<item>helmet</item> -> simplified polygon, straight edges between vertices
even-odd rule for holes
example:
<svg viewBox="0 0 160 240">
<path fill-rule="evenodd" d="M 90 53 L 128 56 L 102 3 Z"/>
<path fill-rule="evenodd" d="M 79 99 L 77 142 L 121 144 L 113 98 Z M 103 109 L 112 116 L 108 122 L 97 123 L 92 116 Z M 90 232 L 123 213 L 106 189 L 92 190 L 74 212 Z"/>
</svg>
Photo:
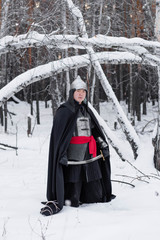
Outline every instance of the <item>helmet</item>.
<svg viewBox="0 0 160 240">
<path fill-rule="evenodd" d="M 87 84 L 83 81 L 82 80 L 80 76 L 76 76 L 78 77 L 72 82 L 71 87 L 70 89 L 74 89 L 78 90 L 79 89 L 83 89 L 87 91 Z"/>
</svg>

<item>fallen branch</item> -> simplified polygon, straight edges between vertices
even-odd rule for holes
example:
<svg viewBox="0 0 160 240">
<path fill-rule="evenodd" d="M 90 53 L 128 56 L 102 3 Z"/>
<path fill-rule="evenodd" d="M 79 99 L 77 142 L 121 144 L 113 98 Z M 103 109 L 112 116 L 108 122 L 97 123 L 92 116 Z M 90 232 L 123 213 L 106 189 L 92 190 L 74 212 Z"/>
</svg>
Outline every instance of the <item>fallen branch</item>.
<svg viewBox="0 0 160 240">
<path fill-rule="evenodd" d="M 12 148 L 16 150 L 19 148 L 17 147 L 6 144 L 0 143 L 0 145 L 1 145 L 8 148 Z"/>
<path fill-rule="evenodd" d="M 135 177 L 131 182 L 134 182 L 132 181 L 138 180 L 149 184 L 149 182 L 145 180 L 141 179 L 147 176 L 137 176 L 139 177 Z M 150 179 L 149 176 L 148 178 Z"/>
<path fill-rule="evenodd" d="M 151 175 L 149 175 L 149 177 L 154 178 L 158 180 L 160 180 L 160 176 L 153 174 Z"/>
<path fill-rule="evenodd" d="M 135 180 L 138 180 L 146 183 L 150 183 L 148 181 L 145 180 L 142 180 L 142 178 L 146 177 L 146 176 L 138 176 L 138 177 L 127 176 L 127 175 L 120 175 L 120 174 L 116 174 L 116 176 L 127 177 L 127 178 L 131 178 L 132 180 L 131 182 L 135 181 Z M 147 177 L 148 177 L 148 176 Z"/>
<path fill-rule="evenodd" d="M 156 121 L 158 119 L 153 119 L 148 122 L 146 124 L 143 128 L 141 132 L 144 133 L 145 128 L 151 123 Z"/>
<path fill-rule="evenodd" d="M 136 186 L 132 184 L 124 181 L 116 180 L 111 180 L 112 182 L 116 182 L 125 184 L 129 185 L 133 187 L 134 187 Z"/>
</svg>

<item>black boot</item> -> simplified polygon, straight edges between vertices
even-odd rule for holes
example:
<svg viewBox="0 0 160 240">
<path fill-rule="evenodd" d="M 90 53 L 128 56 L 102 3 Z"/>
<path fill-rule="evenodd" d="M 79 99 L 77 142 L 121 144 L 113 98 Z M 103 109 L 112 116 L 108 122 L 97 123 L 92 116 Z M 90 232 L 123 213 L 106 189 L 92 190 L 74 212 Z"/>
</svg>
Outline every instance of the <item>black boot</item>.
<svg viewBox="0 0 160 240">
<path fill-rule="evenodd" d="M 58 206 L 58 205 L 59 204 L 54 201 L 48 201 L 47 203 L 46 201 L 45 207 L 41 209 L 40 213 L 45 216 L 49 216 L 57 213 L 61 210 Z"/>
</svg>

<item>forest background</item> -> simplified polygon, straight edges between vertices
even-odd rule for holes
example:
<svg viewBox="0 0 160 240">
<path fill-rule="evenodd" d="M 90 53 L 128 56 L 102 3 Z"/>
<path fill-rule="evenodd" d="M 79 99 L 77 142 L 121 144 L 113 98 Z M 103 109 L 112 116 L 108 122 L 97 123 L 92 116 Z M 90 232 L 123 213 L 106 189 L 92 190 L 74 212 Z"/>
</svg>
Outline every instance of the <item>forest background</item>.
<svg viewBox="0 0 160 240">
<path fill-rule="evenodd" d="M 25 101 L 29 103 L 31 115 L 33 115 L 33 101 L 36 101 L 36 114 L 37 124 L 40 124 L 40 108 L 39 101 L 44 101 L 46 108 L 48 99 L 52 102 L 53 115 L 60 104 L 67 99 L 70 85 L 78 74 L 88 83 L 89 100 L 99 113 L 99 103 L 103 101 L 112 101 L 117 111 L 117 119 L 115 117 L 115 129 L 118 120 L 122 127 L 133 150 L 135 159 L 138 154 L 139 139 L 133 129 L 131 128 L 130 123 L 134 126 L 136 121 L 141 121 L 142 114 L 147 114 L 147 102 L 152 102 L 153 106 L 159 101 L 159 72 L 157 68 L 159 69 L 159 63 L 158 54 L 160 45 L 154 46 L 158 38 L 159 31 L 157 23 L 159 18 L 159 1 L 153 0 L 102 0 L 98 1 L 88 0 L 76 0 L 73 2 L 69 0 L 19 0 L 1 0 L 0 3 L 0 33 L 1 37 L 0 42 L 0 88 L 2 89 L 19 78 L 21 83 L 17 85 L 16 90 L 11 90 L 6 94 L 2 93 L 2 98 L 0 95 L 0 124 L 4 127 L 4 131 L 7 132 L 7 123 L 10 113 L 7 108 L 7 101 L 11 96 L 13 101 Z M 42 67 L 50 63 L 61 62 L 66 65 L 59 70 L 51 69 L 49 73 L 34 74 Z M 71 59 L 73 63 L 73 57 L 84 56 L 87 52 L 89 56 L 89 63 L 83 63 L 79 60 L 77 64 L 68 64 Z M 98 53 L 102 55 L 106 51 L 113 59 L 105 58 L 99 66 L 99 59 L 95 59 L 93 55 Z M 148 48 L 146 51 L 153 55 L 152 60 L 147 62 L 148 56 L 144 50 L 144 43 L 137 43 L 136 40 L 147 40 Z M 128 111 L 126 120 L 119 106 L 120 101 L 125 101 Z M 122 159 L 125 160 L 121 150 L 119 150 L 109 132 L 108 138 Z M 106 40 L 103 45 L 100 39 L 99 44 L 89 43 L 90 38 L 97 42 L 101 37 Z M 25 79 L 25 73 L 33 73 L 28 82 Z M 134 56 L 128 60 L 125 53 L 134 53 Z M 113 58 L 113 53 L 121 53 L 122 57 Z M 126 44 L 127 39 L 133 39 L 130 45 Z M 107 39 L 112 44 L 106 44 Z M 137 56 L 142 58 L 137 60 Z"/>
</svg>

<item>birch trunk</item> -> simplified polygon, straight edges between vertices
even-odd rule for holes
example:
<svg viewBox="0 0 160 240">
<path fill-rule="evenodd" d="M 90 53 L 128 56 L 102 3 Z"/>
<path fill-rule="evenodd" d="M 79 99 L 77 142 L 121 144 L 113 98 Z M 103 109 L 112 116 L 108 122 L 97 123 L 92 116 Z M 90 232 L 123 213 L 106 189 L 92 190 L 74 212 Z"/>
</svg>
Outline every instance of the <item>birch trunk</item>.
<svg viewBox="0 0 160 240">
<path fill-rule="evenodd" d="M 154 163 L 157 170 L 160 170 L 160 131 L 159 133 L 160 125 L 160 64 L 157 68 L 159 69 L 157 69 L 158 71 L 158 109 L 157 124 L 157 128 L 156 126 L 157 130 L 156 128 L 155 133 L 156 131 L 155 136 L 152 140 L 154 147 Z"/>
<path fill-rule="evenodd" d="M 2 38 L 5 34 L 6 29 L 6 25 L 8 17 L 8 12 L 10 0 L 6 0 L 5 2 L 4 0 L 4 3 L 2 7 L 1 17 L 2 21 L 1 19 L 1 25 L 0 38 Z"/>
<path fill-rule="evenodd" d="M 6 25 L 8 17 L 8 11 L 10 0 L 6 0 L 6 2 L 5 0 L 2 7 L 2 1 L 1 4 L 1 21 L 0 34 L 0 38 L 4 37 L 6 32 Z M 6 79 L 6 85 L 7 83 L 7 61 L 6 63 L 7 56 L 7 52 L 5 55 L 5 62 L 1 61 L 1 63 L 2 73 L 1 73 Z M 7 132 L 7 102 L 5 102 L 4 105 L 4 124 L 5 132 Z M 3 122 L 3 117 L 1 114 L 1 118 Z M 3 115 L 3 110 L 1 112 Z"/>
<path fill-rule="evenodd" d="M 120 77 L 119 81 L 120 95 L 120 101 L 123 101 L 124 97 L 123 94 L 124 96 L 123 89 L 123 82 L 122 81 L 123 77 L 122 70 L 122 66 L 120 63 L 119 68 L 119 79 Z"/>
<path fill-rule="evenodd" d="M 9 56 L 8 58 L 9 53 L 7 54 L 5 54 L 5 72 L 6 70 L 5 77 L 5 85 L 7 85 L 9 81 L 10 75 L 9 77 L 10 73 L 8 70 L 10 67 L 9 65 L 8 67 L 9 60 Z M 7 101 L 5 101 L 4 106 L 4 128 L 5 132 L 7 132 L 8 124 L 8 112 L 7 105 Z"/>
<path fill-rule="evenodd" d="M 103 7 L 103 0 L 100 0 L 100 10 L 98 22 L 98 34 L 100 34 L 101 26 L 102 17 Z"/>
<path fill-rule="evenodd" d="M 129 105 L 128 111 L 130 116 L 130 120 L 133 126 L 135 125 L 134 109 L 133 104 L 133 76 L 132 71 L 133 73 L 132 69 L 133 71 L 132 67 L 133 68 L 132 64 L 130 64 L 130 73 L 129 88 L 129 102 L 128 107 Z"/>
<path fill-rule="evenodd" d="M 89 78 L 91 81 L 90 96 L 90 100 L 92 105 L 94 105 L 94 96 L 95 92 L 96 78 L 95 71 L 93 67 L 92 68 L 92 64 L 90 64 L 88 68 L 88 74 Z M 93 21 L 92 31 L 92 35 L 93 37 L 96 33 L 95 32 L 95 6 L 94 8 Z"/>
<path fill-rule="evenodd" d="M 155 34 L 157 38 L 158 41 L 160 41 L 160 0 L 156 0 L 156 13 L 155 28 Z"/>
<path fill-rule="evenodd" d="M 66 18 L 66 6 L 64 3 L 62 6 L 62 14 L 63 12 L 62 16 L 62 20 L 64 28 L 64 34 L 66 34 L 66 29 L 67 25 Z M 69 70 L 66 70 L 66 74 L 65 72 L 66 78 L 66 82 L 65 80 L 66 84 L 66 98 L 67 100 L 69 96 L 70 84 Z M 66 49 L 65 52 L 65 57 L 68 57 L 68 49 Z"/>
<path fill-rule="evenodd" d="M 78 35 L 78 31 L 77 22 L 75 21 L 73 22 L 74 28 L 74 32 L 77 36 Z M 74 71 L 74 77 L 77 78 L 78 74 L 78 67 L 76 67 Z M 78 49 L 75 48 L 74 52 L 75 50 L 75 56 L 79 55 L 78 54 Z"/>
<path fill-rule="evenodd" d="M 124 113 L 107 79 L 99 62 L 92 47 L 87 47 L 86 50 L 90 56 L 90 58 L 96 72 L 96 74 L 100 81 L 107 96 L 110 98 L 117 110 L 119 121 L 121 124 L 125 134 L 126 134 L 127 139 L 129 142 L 132 148 L 134 155 L 135 159 L 138 155 L 139 141 L 139 139 L 134 129 L 131 125 Z M 89 39 L 88 38 L 88 34 L 87 34 L 85 25 L 83 17 L 79 9 L 73 4 L 72 0 L 65 0 L 68 4 L 68 6 L 75 19 L 77 19 L 77 20 L 82 37 Z"/>
<path fill-rule="evenodd" d="M 156 169 L 160 170 L 160 138 L 159 134 L 160 122 L 160 65 L 157 66 L 158 78 L 158 107 L 157 124 L 157 130 L 155 139 L 153 139 L 154 143 L 154 162 Z M 156 0 L 156 12 L 155 29 L 155 34 L 158 41 L 160 41 L 160 0 Z"/>
<path fill-rule="evenodd" d="M 99 81 L 100 80 L 96 81 L 96 76 L 95 69 L 91 66 L 90 68 L 93 72 L 93 74 L 89 74 L 92 76 L 92 82 L 90 94 L 90 100 L 92 105 L 95 106 L 95 107 L 98 112 L 99 112 L 99 105 L 97 101 L 96 103 L 96 99 L 100 98 L 99 97 Z M 98 30 L 97 34 L 100 34 L 101 23 L 102 19 L 103 4 L 103 0 L 100 0 L 100 8 L 98 22 Z M 94 17 L 93 26 L 92 35 L 93 37 L 96 33 L 95 32 L 95 14 L 96 14 L 94 11 Z M 95 105 L 94 104 L 94 95 L 96 94 L 95 99 Z M 95 92 L 95 88 L 97 89 L 96 93 Z"/>
</svg>

